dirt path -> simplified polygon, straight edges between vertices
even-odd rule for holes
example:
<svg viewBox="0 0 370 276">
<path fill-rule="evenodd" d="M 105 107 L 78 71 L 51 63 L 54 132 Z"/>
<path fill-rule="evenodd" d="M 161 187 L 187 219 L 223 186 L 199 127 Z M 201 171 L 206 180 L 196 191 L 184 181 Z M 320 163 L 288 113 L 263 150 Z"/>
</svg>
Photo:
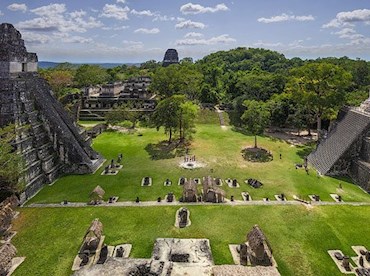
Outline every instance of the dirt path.
<svg viewBox="0 0 370 276">
<path fill-rule="evenodd" d="M 215 105 L 215 110 L 219 117 L 220 125 L 222 129 L 227 129 L 227 125 L 226 127 L 225 122 L 223 114 L 224 111 L 220 110 L 217 105 L 216 107 Z"/>
<path fill-rule="evenodd" d="M 61 207 L 139 207 L 162 206 L 184 206 L 188 205 L 207 206 L 226 206 L 224 205 L 233 206 L 252 206 L 263 205 L 267 206 L 272 205 L 272 206 L 281 205 L 294 205 L 298 206 L 302 205 L 307 206 L 339 205 L 362 206 L 370 206 L 370 202 L 330 202 L 324 201 L 316 202 L 312 202 L 308 204 L 293 200 L 281 201 L 266 201 L 260 200 L 246 201 L 236 200 L 232 202 L 230 200 L 226 200 L 226 202 L 217 204 L 200 202 L 195 203 L 173 202 L 168 202 L 164 201 L 160 202 L 154 201 L 145 201 L 137 203 L 130 201 L 111 203 L 105 203 L 93 206 L 86 203 L 77 202 L 71 203 L 65 204 L 67 205 L 57 203 L 53 204 L 42 204 L 34 203 L 23 207 L 28 208 Z"/>
<path fill-rule="evenodd" d="M 317 135 L 315 131 L 311 131 L 311 135 L 309 136 L 307 131 L 301 131 L 299 136 L 296 130 L 283 128 L 281 129 L 269 129 L 265 131 L 266 135 L 276 139 L 283 140 L 293 145 L 302 145 L 306 144 L 310 142 L 317 141 Z"/>
</svg>

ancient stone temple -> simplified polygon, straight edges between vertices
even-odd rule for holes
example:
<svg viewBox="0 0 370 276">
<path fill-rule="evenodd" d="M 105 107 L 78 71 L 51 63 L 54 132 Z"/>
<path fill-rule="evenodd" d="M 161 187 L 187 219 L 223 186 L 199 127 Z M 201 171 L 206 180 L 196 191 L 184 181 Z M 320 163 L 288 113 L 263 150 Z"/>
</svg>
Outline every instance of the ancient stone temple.
<svg viewBox="0 0 370 276">
<path fill-rule="evenodd" d="M 318 144 L 317 149 L 308 156 L 308 162 L 312 164 L 321 175 L 348 175 L 359 185 L 365 190 L 370 191 L 370 98 L 359 107 L 345 107 L 339 112 L 337 121 L 325 139 Z"/>
<path fill-rule="evenodd" d="M 104 160 L 90 147 L 89 140 L 85 133 L 74 124 L 72 119 L 53 95 L 47 82 L 38 75 L 37 70 L 38 59 L 36 53 L 28 53 L 20 34 L 11 24 L 0 24 L 0 127 L 10 124 L 15 124 L 16 128 L 22 130 L 14 142 L 17 150 L 23 157 L 25 164 L 25 179 L 26 187 L 21 196 L 21 202 L 32 196 L 46 183 L 51 183 L 60 175 L 66 173 L 73 173 L 82 174 L 94 172 Z"/>
<path fill-rule="evenodd" d="M 162 65 L 164 66 L 162 67 L 166 67 L 172 64 L 178 64 L 179 62 L 178 53 L 176 49 L 168 49 L 165 54 Z"/>
</svg>

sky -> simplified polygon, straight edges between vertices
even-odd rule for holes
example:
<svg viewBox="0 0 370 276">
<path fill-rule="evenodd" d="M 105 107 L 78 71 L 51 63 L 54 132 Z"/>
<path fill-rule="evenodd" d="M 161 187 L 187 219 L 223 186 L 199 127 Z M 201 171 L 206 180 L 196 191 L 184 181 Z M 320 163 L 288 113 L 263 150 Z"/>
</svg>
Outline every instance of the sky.
<svg viewBox="0 0 370 276">
<path fill-rule="evenodd" d="M 21 33 L 29 52 L 36 52 L 41 61 L 70 62 L 111 62 L 118 63 L 141 62 L 152 60 L 161 61 L 167 48 L 176 48 L 180 58 L 192 57 L 195 61 L 213 52 L 241 47 L 265 48 L 278 51 L 288 57 L 314 58 L 332 56 L 340 57 L 345 56 L 370 60 L 370 0 L 224 0 L 218 1 L 210 0 L 193 2 L 178 0 L 62 0 L 38 0 L 24 1 L 0 0 L 0 22 L 12 23 Z"/>
</svg>

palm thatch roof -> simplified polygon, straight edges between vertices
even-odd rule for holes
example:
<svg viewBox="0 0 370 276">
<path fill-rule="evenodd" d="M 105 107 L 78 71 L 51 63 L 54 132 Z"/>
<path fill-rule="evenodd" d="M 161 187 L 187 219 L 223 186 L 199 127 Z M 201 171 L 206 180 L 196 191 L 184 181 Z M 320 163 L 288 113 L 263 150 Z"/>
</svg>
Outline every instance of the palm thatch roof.
<svg viewBox="0 0 370 276">
<path fill-rule="evenodd" d="M 222 189 L 218 187 L 213 187 L 214 190 L 216 194 L 222 195 L 222 197 L 225 197 L 226 196 L 226 192 Z"/>
<path fill-rule="evenodd" d="M 205 194 L 207 190 L 214 187 L 212 186 L 215 186 L 215 182 L 213 178 L 210 176 L 208 176 L 204 178 L 203 185 L 203 190 Z"/>
<path fill-rule="evenodd" d="M 184 191 L 190 191 L 188 190 L 195 192 L 196 194 L 197 190 L 197 185 L 194 180 L 190 178 L 189 180 L 185 182 L 184 187 L 184 189 L 183 187 Z"/>
<path fill-rule="evenodd" d="M 210 176 L 208 176 L 204 178 L 203 185 L 203 193 L 206 194 L 209 190 L 213 190 L 216 194 L 221 194 L 224 198 L 226 195 L 225 191 L 217 186 L 215 180 Z"/>
<path fill-rule="evenodd" d="M 101 222 L 100 222 L 98 218 L 97 218 L 93 220 L 91 224 L 84 237 L 84 240 L 87 236 L 91 236 L 91 234 L 95 235 L 99 240 L 102 235 L 103 230 L 103 226 Z"/>
<path fill-rule="evenodd" d="M 15 247 L 10 243 L 4 243 L 0 248 L 0 271 L 1 271 L 5 272 L 9 270 L 11 266 L 11 262 L 12 260 L 16 255 L 17 251 Z"/>
<path fill-rule="evenodd" d="M 268 241 L 266 237 L 258 225 L 254 225 L 251 231 L 247 234 L 247 238 L 249 245 L 253 251 L 254 251 L 262 245 L 263 246 L 264 246 L 264 242 L 266 243 L 270 251 L 272 252 L 271 248 Z"/>
<path fill-rule="evenodd" d="M 90 192 L 90 197 L 92 196 L 96 196 L 95 195 L 102 199 L 105 193 L 105 192 L 100 186 L 99 184 L 98 187 L 97 185 L 91 193 Z"/>
</svg>

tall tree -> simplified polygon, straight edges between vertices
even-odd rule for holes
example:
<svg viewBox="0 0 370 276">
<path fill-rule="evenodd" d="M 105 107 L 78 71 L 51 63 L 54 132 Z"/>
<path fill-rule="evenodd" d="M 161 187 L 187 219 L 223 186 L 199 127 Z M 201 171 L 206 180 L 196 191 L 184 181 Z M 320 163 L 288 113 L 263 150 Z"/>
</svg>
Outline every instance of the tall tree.
<svg viewBox="0 0 370 276">
<path fill-rule="evenodd" d="M 75 79 L 76 84 L 80 87 L 105 83 L 105 82 L 109 80 L 109 76 L 110 77 L 105 69 L 99 66 L 95 65 L 88 65 L 86 64 L 79 67 L 76 72 Z"/>
<path fill-rule="evenodd" d="M 131 105 L 121 105 L 111 110 L 105 114 L 105 118 L 109 124 L 116 125 L 124 121 L 130 121 L 132 124 L 132 128 L 135 128 L 138 121 L 142 115 L 142 112 L 138 111 L 132 109 Z"/>
<path fill-rule="evenodd" d="M 196 114 L 198 110 L 198 106 L 190 101 L 188 101 L 184 95 L 174 95 L 159 102 L 153 115 L 152 118 L 154 124 L 157 128 L 164 127 L 165 133 L 169 135 L 169 140 L 170 144 L 174 133 L 179 132 L 181 142 L 185 139 L 186 135 L 193 131 Z"/>
<path fill-rule="evenodd" d="M 261 135 L 269 124 L 270 120 L 270 112 L 268 108 L 267 104 L 261 101 L 247 100 L 243 103 L 246 108 L 241 118 L 244 123 L 244 126 L 246 130 L 255 136 L 255 143 L 254 147 L 257 148 L 257 135 Z"/>
<path fill-rule="evenodd" d="M 313 63 L 309 63 L 297 68 L 291 70 L 291 77 L 287 85 L 287 91 L 293 94 L 293 96 L 297 102 L 311 110 L 315 113 L 317 124 L 318 136 L 321 132 L 321 119 L 333 119 L 336 115 L 339 109 L 344 104 L 346 89 L 351 83 L 352 75 L 342 68 L 338 66 L 324 62 L 315 62 Z"/>
<path fill-rule="evenodd" d="M 181 94 L 186 95 L 187 99 L 194 100 L 199 99 L 200 95 L 201 89 L 202 74 L 197 70 L 195 64 L 186 63 L 184 64 L 174 64 L 167 67 L 162 67 L 157 69 L 153 77 L 151 86 L 150 87 L 151 91 L 153 91 L 163 98 L 170 97 L 176 94 Z"/>
<path fill-rule="evenodd" d="M 198 105 L 197 105 L 190 101 L 184 101 L 180 106 L 180 114 L 179 118 L 180 128 L 179 126 L 180 134 L 180 140 L 184 142 L 185 138 L 195 131 L 195 119 L 197 115 L 199 109 Z"/>
<path fill-rule="evenodd" d="M 47 69 L 49 70 L 44 70 L 40 72 L 43 77 L 47 80 L 53 91 L 55 96 L 59 99 L 69 92 L 67 90 L 73 83 L 73 78 L 74 78 L 72 70 L 64 69 Z"/>
</svg>

